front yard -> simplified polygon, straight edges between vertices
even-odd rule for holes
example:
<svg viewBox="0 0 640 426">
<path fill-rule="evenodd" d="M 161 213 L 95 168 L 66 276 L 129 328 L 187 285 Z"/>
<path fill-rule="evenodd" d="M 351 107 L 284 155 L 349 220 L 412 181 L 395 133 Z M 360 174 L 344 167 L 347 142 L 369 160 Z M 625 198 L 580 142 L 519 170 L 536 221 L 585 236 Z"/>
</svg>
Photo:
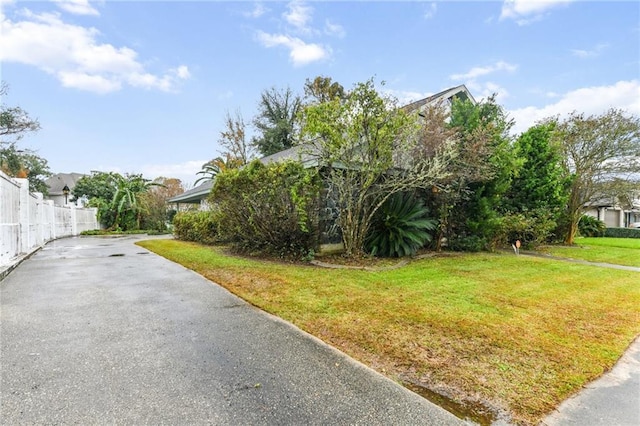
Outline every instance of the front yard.
<svg viewBox="0 0 640 426">
<path fill-rule="evenodd" d="M 314 266 L 254 260 L 227 255 L 222 247 L 211 247 L 171 240 L 154 240 L 138 243 L 144 247 L 196 271 L 258 307 L 287 320 L 395 380 L 424 387 L 470 406 L 483 406 L 497 412 L 507 413 L 511 421 L 524 424 L 536 424 L 560 402 L 611 367 L 640 331 L 640 273 L 594 267 L 548 259 L 502 254 L 451 254 L 413 261 L 398 269 L 382 271 L 327 269 Z"/>
<path fill-rule="evenodd" d="M 640 239 L 636 238 L 577 238 L 575 242 L 576 246 L 554 246 L 545 248 L 544 252 L 556 256 L 590 261 L 616 264 L 629 266 L 640 267 Z"/>
</svg>

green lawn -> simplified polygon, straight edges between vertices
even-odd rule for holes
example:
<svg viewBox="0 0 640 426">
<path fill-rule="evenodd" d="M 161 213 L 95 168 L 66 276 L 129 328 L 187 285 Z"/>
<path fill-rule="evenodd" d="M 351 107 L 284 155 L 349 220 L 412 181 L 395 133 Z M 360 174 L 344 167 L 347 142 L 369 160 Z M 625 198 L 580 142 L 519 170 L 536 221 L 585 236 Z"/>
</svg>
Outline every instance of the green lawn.
<svg viewBox="0 0 640 426">
<path fill-rule="evenodd" d="M 545 247 L 543 251 L 551 255 L 569 258 L 631 266 L 640 267 L 640 239 L 626 238 L 577 238 L 575 242 L 576 246 L 555 246 Z"/>
<path fill-rule="evenodd" d="M 613 365 L 640 330 L 640 273 L 600 268 L 542 258 L 496 254 L 451 255 L 414 261 L 399 269 L 381 272 L 325 269 L 316 267 L 246 259 L 226 255 L 222 249 L 171 240 L 152 240 L 139 243 L 144 247 L 196 271 L 255 305 L 283 318 L 381 372 L 399 381 L 418 383 L 445 393 L 462 402 L 478 402 L 510 412 L 513 421 L 524 424 L 536 424 L 559 403 Z"/>
</svg>

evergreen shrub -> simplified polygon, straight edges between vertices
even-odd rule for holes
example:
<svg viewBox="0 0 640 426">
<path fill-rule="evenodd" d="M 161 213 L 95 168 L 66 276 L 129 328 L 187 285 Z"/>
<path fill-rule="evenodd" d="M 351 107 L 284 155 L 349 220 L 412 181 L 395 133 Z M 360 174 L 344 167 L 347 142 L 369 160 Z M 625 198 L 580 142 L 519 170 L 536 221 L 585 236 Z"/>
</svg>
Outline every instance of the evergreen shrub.
<svg viewBox="0 0 640 426">
<path fill-rule="evenodd" d="M 320 179 L 316 170 L 306 169 L 300 162 L 286 161 L 265 165 L 256 160 L 241 169 L 227 170 L 217 176 L 209 201 L 219 212 L 219 235 L 238 251 L 250 254 L 266 254 L 284 258 L 305 258 L 318 249 L 318 223 Z"/>
</svg>

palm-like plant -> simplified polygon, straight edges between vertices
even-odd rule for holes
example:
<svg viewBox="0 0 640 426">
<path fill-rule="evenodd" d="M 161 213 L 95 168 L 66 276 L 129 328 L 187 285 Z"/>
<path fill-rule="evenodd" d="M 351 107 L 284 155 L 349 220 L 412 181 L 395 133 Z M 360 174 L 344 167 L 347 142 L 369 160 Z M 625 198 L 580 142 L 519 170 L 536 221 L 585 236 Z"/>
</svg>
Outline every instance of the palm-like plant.
<svg viewBox="0 0 640 426">
<path fill-rule="evenodd" d="M 125 230 L 131 227 L 131 221 L 135 222 L 135 228 L 139 230 L 142 211 L 138 198 L 140 194 L 147 192 L 150 187 L 160 185 L 143 178 L 142 175 L 126 175 L 125 177 L 117 175 L 115 181 L 116 190 L 115 190 L 111 204 L 113 211 L 115 211 L 115 218 L 113 226 Z"/>
<path fill-rule="evenodd" d="M 432 239 L 430 232 L 437 228 L 437 220 L 426 217 L 429 213 L 422 200 L 416 198 L 411 194 L 404 194 L 400 193 L 392 196 L 387 201 L 377 212 L 365 243 L 365 248 L 373 255 L 385 257 L 400 257 L 414 254 L 419 249 Z"/>
<path fill-rule="evenodd" d="M 218 157 L 204 164 L 201 171 L 195 173 L 202 176 L 195 181 L 194 185 L 198 185 L 200 182 L 213 180 L 219 174 L 227 170 L 241 168 L 244 164 L 242 159 L 233 156 L 227 153 L 226 156 L 226 160 L 221 157 Z"/>
</svg>

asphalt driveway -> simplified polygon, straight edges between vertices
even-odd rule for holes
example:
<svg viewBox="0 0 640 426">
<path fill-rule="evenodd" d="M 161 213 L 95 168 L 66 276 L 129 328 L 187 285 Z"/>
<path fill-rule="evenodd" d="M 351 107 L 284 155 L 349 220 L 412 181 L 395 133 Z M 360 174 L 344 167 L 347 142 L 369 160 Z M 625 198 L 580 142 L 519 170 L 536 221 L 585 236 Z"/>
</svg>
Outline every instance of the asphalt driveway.
<svg viewBox="0 0 640 426">
<path fill-rule="evenodd" d="M 53 241 L 19 266 L 0 283 L 0 418 L 3 424 L 166 424 L 267 425 L 332 424 L 457 425 L 465 422 L 286 323 L 255 308 L 198 275 L 132 244 L 138 237 L 107 238 L 85 237 Z"/>
</svg>

